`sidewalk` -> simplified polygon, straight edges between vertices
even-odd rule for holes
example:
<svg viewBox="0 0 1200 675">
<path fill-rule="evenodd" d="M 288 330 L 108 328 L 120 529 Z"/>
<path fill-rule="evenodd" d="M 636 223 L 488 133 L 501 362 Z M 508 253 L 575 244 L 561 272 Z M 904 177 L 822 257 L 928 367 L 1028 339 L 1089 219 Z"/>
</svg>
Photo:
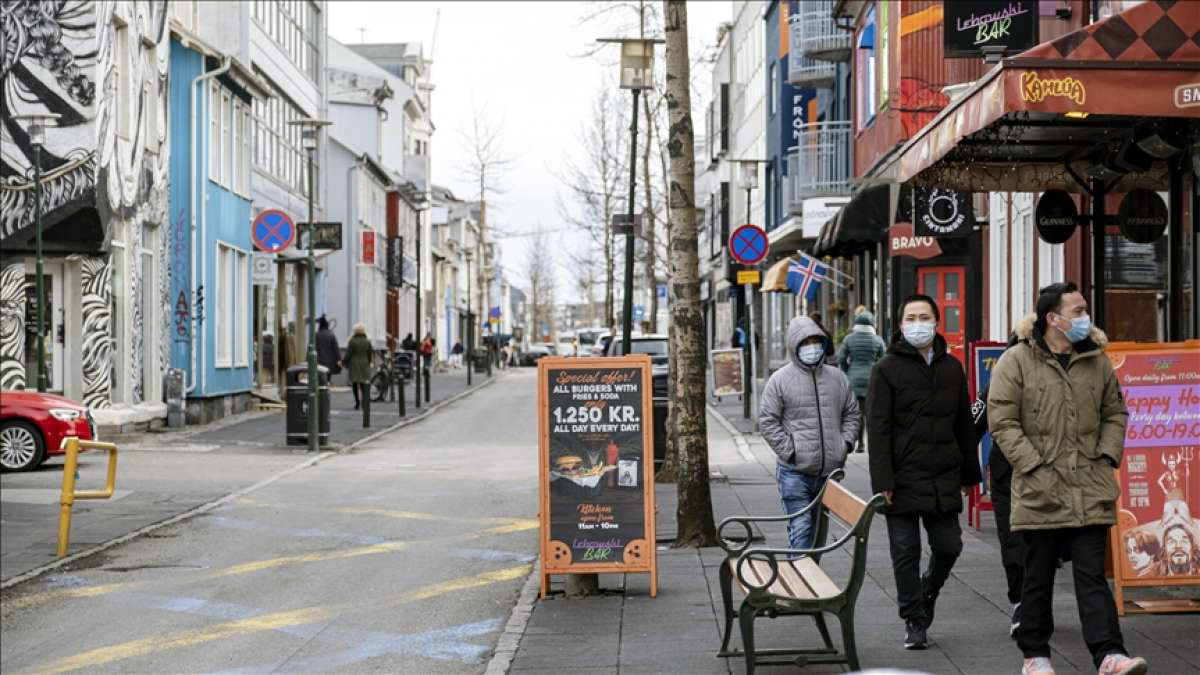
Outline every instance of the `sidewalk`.
<svg viewBox="0 0 1200 675">
<path fill-rule="evenodd" d="M 659 557 L 658 598 L 649 598 L 647 574 L 602 575 L 601 587 L 610 591 L 602 597 L 570 599 L 560 595 L 535 602 L 509 672 L 658 673 L 742 673 L 744 659 L 716 657 L 724 624 L 717 574 L 724 555 L 721 549 L 669 549 L 662 535 L 675 530 L 674 486 L 659 486 Z M 931 647 L 923 652 L 902 649 L 903 623 L 897 616 L 886 530 L 882 516 L 873 521 L 865 581 L 859 597 L 855 620 L 860 659 L 865 669 L 889 667 L 929 673 L 1019 673 L 1021 655 L 1008 636 L 1009 612 L 993 519 L 985 515 L 982 532 L 963 526 L 964 550 L 939 600 L 936 622 L 930 630 Z M 716 520 L 736 514 L 772 515 L 780 512 L 772 454 L 757 435 L 747 437 L 755 461 L 747 461 L 725 450 L 729 436 L 709 415 L 711 468 L 720 474 L 711 482 Z M 1200 615 L 1127 615 L 1120 620 L 1128 650 L 1148 658 L 1152 673 L 1200 673 Z M 1069 567 L 1056 575 L 1054 663 L 1059 673 L 1095 672 L 1082 639 Z M 756 641 L 761 648 L 818 646 L 821 640 L 812 620 L 804 617 L 756 620 Z M 866 454 L 852 454 L 848 463 L 846 485 L 861 497 L 869 494 Z M 827 556 L 822 564 L 836 581 L 843 581 L 848 571 L 848 555 Z M 782 524 L 770 524 L 764 545 L 785 546 L 787 536 Z M 838 666 L 806 666 L 801 672 L 843 672 Z M 832 617 L 827 620 L 838 645 L 840 629 Z M 741 647 L 736 623 L 730 645 Z M 765 672 L 795 672 L 794 668 L 771 668 Z M 552 588 L 563 587 L 558 578 Z"/>
<path fill-rule="evenodd" d="M 69 553 L 73 555 L 192 510 L 336 452 L 405 420 L 413 420 L 430 412 L 430 408 L 468 391 L 465 370 L 434 374 L 431 380 L 431 403 L 414 409 L 412 382 L 406 389 L 407 416 L 400 418 L 397 401 L 374 403 L 371 409 L 371 428 L 363 429 L 361 411 L 353 410 L 353 393 L 347 388 L 331 390 L 330 444 L 320 454 L 308 454 L 306 445 L 287 446 L 285 412 L 243 413 L 212 424 L 179 431 L 124 436 L 119 440 L 117 490 L 111 500 L 76 502 L 73 512 Z M 0 480 L 0 578 L 4 582 L 56 560 L 55 553 L 63 459 L 57 455 L 33 472 L 4 474 Z M 88 452 L 79 458 L 79 490 L 102 486 L 107 456 Z M 495 378 L 473 373 L 472 389 L 489 384 Z M 83 563 L 70 564 L 102 564 L 103 555 Z"/>
</svg>

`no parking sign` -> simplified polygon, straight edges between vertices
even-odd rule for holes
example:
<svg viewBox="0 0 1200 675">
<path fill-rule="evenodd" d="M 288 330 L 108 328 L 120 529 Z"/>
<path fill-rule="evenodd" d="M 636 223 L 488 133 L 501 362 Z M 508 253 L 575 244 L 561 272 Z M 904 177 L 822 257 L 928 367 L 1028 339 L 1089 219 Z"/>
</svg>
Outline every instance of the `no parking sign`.
<svg viewBox="0 0 1200 675">
<path fill-rule="evenodd" d="M 260 213 L 252 223 L 252 238 L 256 247 L 266 253 L 278 253 L 290 247 L 295 240 L 296 228 L 293 220 L 283 211 L 276 209 L 269 209 Z"/>
</svg>

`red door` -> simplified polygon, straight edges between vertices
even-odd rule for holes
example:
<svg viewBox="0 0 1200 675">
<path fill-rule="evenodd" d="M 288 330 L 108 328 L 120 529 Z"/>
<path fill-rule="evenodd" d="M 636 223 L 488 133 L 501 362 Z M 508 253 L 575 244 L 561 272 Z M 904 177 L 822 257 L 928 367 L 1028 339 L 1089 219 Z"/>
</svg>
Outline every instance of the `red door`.
<svg viewBox="0 0 1200 675">
<path fill-rule="evenodd" d="M 943 266 L 939 267 L 918 267 L 918 283 L 920 292 L 933 298 L 938 303 L 941 319 L 939 331 L 946 339 L 949 353 L 958 359 L 962 364 L 966 364 L 965 347 L 963 292 L 965 275 L 963 266 Z"/>
</svg>

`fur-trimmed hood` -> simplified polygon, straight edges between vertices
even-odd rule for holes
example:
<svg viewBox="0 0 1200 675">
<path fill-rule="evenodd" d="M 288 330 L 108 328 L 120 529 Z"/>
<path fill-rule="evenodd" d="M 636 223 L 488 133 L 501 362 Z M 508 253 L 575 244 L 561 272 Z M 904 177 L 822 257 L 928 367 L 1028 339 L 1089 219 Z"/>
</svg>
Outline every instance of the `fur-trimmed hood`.
<svg viewBox="0 0 1200 675">
<path fill-rule="evenodd" d="M 1028 340 L 1035 337 L 1035 328 L 1036 314 L 1030 313 L 1022 318 L 1018 323 L 1014 331 L 1019 340 Z M 1090 330 L 1088 338 L 1101 350 L 1105 349 L 1109 341 L 1105 332 L 1093 324 Z"/>
</svg>

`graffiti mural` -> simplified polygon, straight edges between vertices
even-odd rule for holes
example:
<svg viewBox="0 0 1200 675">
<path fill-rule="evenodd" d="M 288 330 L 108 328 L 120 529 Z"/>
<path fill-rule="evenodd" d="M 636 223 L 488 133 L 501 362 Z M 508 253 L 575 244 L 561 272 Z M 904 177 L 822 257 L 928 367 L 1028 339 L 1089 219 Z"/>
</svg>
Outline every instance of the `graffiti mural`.
<svg viewBox="0 0 1200 675">
<path fill-rule="evenodd" d="M 0 390 L 15 390 L 24 389 L 26 384 L 24 358 L 26 285 L 24 264 L 18 263 L 6 266 L 0 272 Z"/>
<path fill-rule="evenodd" d="M 0 21 L 0 29 L 5 37 L 5 47 L 0 52 L 0 119 L 0 188 L 0 240 L 33 225 L 33 148 L 24 127 L 12 116 L 25 113 L 51 113 L 60 115 L 56 128 L 47 131 L 41 157 L 43 175 L 42 210 L 47 214 L 74 203 L 85 203 L 94 200 L 96 178 L 94 121 L 96 90 L 96 4 L 85 0 L 67 0 L 56 2 L 6 2 Z"/>
<path fill-rule="evenodd" d="M 111 326 L 111 285 L 112 267 L 108 259 L 90 256 L 72 256 L 80 261 L 82 299 L 82 359 L 83 403 L 92 408 L 111 408 L 112 349 Z"/>
</svg>

